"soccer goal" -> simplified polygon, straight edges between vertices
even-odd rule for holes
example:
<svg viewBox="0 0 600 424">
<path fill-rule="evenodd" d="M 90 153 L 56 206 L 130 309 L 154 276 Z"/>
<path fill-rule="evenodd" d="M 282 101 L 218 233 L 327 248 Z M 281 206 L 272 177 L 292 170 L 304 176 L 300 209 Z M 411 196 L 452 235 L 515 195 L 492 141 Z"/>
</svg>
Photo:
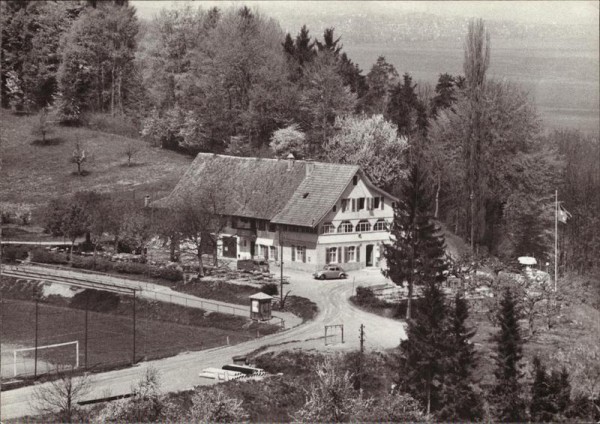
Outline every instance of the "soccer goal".
<svg viewBox="0 0 600 424">
<path fill-rule="evenodd" d="M 35 367 L 34 360 L 24 353 L 38 350 L 55 349 L 63 351 L 63 352 L 60 356 L 64 356 L 64 350 L 71 352 L 73 351 L 70 349 L 66 349 L 67 346 L 74 346 L 74 351 L 75 357 L 74 364 L 74 368 L 79 368 L 79 340 L 54 344 L 29 348 L 21 348 L 13 351 L 13 373 L 15 378 L 19 374 L 18 365 L 19 363 L 23 364 L 23 368 L 26 369 L 28 363 L 32 363 L 31 368 Z"/>
</svg>

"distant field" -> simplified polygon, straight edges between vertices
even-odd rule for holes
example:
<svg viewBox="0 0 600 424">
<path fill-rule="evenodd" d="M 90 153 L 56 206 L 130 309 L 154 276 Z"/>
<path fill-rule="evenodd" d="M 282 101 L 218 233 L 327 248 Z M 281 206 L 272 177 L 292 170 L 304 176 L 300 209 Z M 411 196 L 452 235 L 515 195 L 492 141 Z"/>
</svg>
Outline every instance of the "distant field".
<svg viewBox="0 0 600 424">
<path fill-rule="evenodd" d="M 491 61 L 489 75 L 494 78 L 513 81 L 529 92 L 546 127 L 551 129 L 563 127 L 570 127 L 597 134 L 600 128 L 599 59 L 598 38 L 582 40 L 514 40 L 492 39 Z M 360 65 L 366 75 L 379 55 L 384 55 L 388 61 L 394 65 L 400 74 L 409 72 L 415 81 L 424 81 L 434 86 L 440 73 L 461 74 L 464 55 L 462 40 L 449 40 L 401 42 L 392 45 L 345 45 L 344 50 L 348 52 L 349 57 Z"/>
<path fill-rule="evenodd" d="M 5 202 L 41 204 L 56 196 L 70 194 L 82 190 L 95 190 L 109 192 L 129 192 L 139 200 L 148 194 L 155 198 L 167 194 L 174 186 L 190 164 L 192 158 L 184 155 L 150 146 L 142 140 L 134 140 L 116 135 L 94 131 L 86 128 L 56 127 L 54 133 L 49 136 L 54 141 L 44 146 L 31 143 L 35 138 L 30 133 L 32 124 L 37 121 L 37 116 L 16 116 L 5 110 L 0 110 L 2 144 L 1 145 L 2 167 L 0 171 L 0 199 Z M 74 164 L 69 163 L 76 141 L 80 141 L 89 160 L 82 167 L 90 174 L 83 177 L 72 174 L 77 169 Z M 134 166 L 127 168 L 125 150 L 127 142 L 133 143 L 139 150 L 133 159 Z"/>
</svg>

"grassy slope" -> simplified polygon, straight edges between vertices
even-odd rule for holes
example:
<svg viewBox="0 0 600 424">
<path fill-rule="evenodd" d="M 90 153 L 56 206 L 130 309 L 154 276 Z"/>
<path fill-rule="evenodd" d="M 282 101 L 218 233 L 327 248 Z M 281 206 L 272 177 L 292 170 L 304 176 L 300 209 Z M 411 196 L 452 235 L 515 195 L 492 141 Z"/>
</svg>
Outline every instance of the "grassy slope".
<svg viewBox="0 0 600 424">
<path fill-rule="evenodd" d="M 153 199 L 165 195 L 171 190 L 190 164 L 192 158 L 174 152 L 152 147 L 143 141 L 91 130 L 86 128 L 56 127 L 50 137 L 53 141 L 44 146 L 33 143 L 36 137 L 31 135 L 31 127 L 38 120 L 37 116 L 16 116 L 5 110 L 0 110 L 1 130 L 2 141 L 1 146 L 2 168 L 0 172 L 0 197 L 2 201 L 37 204 L 41 204 L 56 196 L 71 194 L 81 190 L 92 190 L 116 192 L 130 192 L 135 189 L 135 196 L 140 199 L 149 194 Z M 77 140 L 81 142 L 88 158 L 83 169 L 91 173 L 83 178 L 73 174 L 77 167 L 69 162 Z M 124 152 L 128 141 L 140 149 L 133 159 L 135 166 L 126 167 L 127 158 Z"/>
</svg>

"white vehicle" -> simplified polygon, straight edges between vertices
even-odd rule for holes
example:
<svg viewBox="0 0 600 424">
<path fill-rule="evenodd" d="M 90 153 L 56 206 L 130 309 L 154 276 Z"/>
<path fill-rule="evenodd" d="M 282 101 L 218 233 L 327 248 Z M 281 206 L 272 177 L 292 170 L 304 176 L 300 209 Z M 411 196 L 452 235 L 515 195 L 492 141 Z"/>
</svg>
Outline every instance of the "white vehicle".
<svg viewBox="0 0 600 424">
<path fill-rule="evenodd" d="M 217 380 L 220 381 L 227 381 L 236 380 L 244 377 L 245 374 L 235 371 L 227 370 L 216 368 L 206 368 L 199 373 L 199 377 Z"/>
</svg>

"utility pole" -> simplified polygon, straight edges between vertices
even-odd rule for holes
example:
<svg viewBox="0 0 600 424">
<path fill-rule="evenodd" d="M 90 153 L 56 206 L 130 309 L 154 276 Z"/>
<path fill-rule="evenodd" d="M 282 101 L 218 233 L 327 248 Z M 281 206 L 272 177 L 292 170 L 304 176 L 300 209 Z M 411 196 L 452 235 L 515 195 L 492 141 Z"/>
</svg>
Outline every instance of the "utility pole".
<svg viewBox="0 0 600 424">
<path fill-rule="evenodd" d="M 37 372 L 38 344 L 38 328 L 39 306 L 39 300 L 37 296 L 36 295 L 35 306 L 35 332 L 34 353 L 34 378 L 38 377 L 37 376 Z"/>
<path fill-rule="evenodd" d="M 364 349 L 364 324 L 362 324 L 361 323 L 359 332 L 360 348 L 358 362 L 357 389 L 361 389 L 363 371 Z"/>
<path fill-rule="evenodd" d="M 283 284 L 283 247 L 281 235 L 281 228 L 279 225 L 278 231 L 279 235 L 280 255 L 280 308 L 282 309 L 284 305 Z"/>
<path fill-rule="evenodd" d="M 133 352 L 132 365 L 135 365 L 136 361 L 136 291 L 137 290 L 133 289 L 133 340 Z"/>
<path fill-rule="evenodd" d="M 86 297 L 85 321 L 85 325 L 84 348 L 85 349 L 84 354 L 84 369 L 88 369 L 88 322 L 89 300 L 89 293 Z"/>
<path fill-rule="evenodd" d="M 557 292 L 558 266 L 558 191 L 556 188 L 555 193 L 555 247 L 555 253 L 554 286 L 554 291 Z"/>
</svg>

